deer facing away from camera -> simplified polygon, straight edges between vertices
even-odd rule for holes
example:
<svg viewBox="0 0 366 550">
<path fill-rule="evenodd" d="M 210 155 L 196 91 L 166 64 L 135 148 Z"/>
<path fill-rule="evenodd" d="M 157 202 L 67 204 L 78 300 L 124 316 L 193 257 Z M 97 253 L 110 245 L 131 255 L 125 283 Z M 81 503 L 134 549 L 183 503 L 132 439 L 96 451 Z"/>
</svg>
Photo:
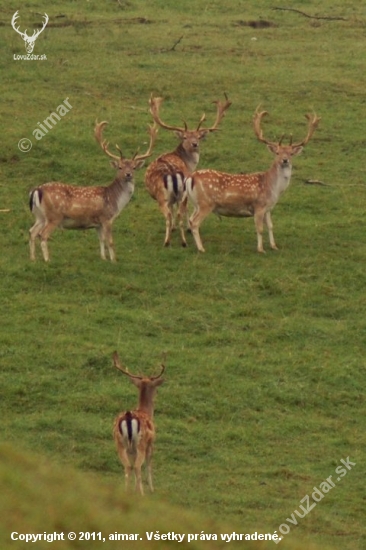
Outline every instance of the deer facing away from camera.
<svg viewBox="0 0 366 550">
<path fill-rule="evenodd" d="M 115 219 L 130 200 L 134 191 L 134 171 L 142 167 L 145 159 L 151 155 L 157 131 L 156 125 L 149 127 L 150 143 L 147 152 L 141 155 L 136 154 L 130 159 L 124 158 L 121 149 L 116 146 L 120 156 L 112 154 L 108 149 L 108 144 L 102 137 L 102 133 L 107 121 L 95 124 L 94 134 L 97 141 L 106 155 L 114 160 L 110 163 L 118 171 L 114 180 L 109 186 L 80 187 L 56 182 L 45 183 L 30 192 L 30 208 L 36 219 L 35 223 L 30 230 L 30 259 L 35 261 L 35 240 L 39 236 L 44 260 L 49 262 L 49 255 L 47 241 L 53 231 L 58 227 L 69 229 L 85 229 L 96 228 L 99 237 L 101 258 L 106 260 L 105 249 L 106 243 L 109 252 L 110 260 L 115 262 L 115 254 L 112 235 L 112 225 Z"/>
<path fill-rule="evenodd" d="M 318 125 L 320 118 L 315 115 L 306 115 L 308 122 L 308 131 L 306 137 L 300 142 L 292 144 L 292 136 L 289 145 L 282 145 L 283 136 L 279 142 L 272 142 L 265 139 L 260 125 L 262 118 L 268 113 L 265 111 L 259 112 L 258 107 L 253 118 L 254 130 L 258 140 L 266 144 L 268 148 L 275 156 L 272 166 L 265 172 L 245 174 L 233 174 L 225 173 L 214 170 L 198 170 L 185 180 L 187 192 L 194 205 L 194 211 L 189 220 L 192 233 L 198 250 L 204 252 L 204 248 L 200 237 L 199 228 L 204 219 L 212 212 L 221 216 L 236 217 L 254 217 L 257 236 L 257 252 L 264 252 L 263 245 L 263 227 L 265 222 L 268 230 L 271 249 L 277 249 L 273 233 L 273 226 L 271 218 L 271 211 L 278 201 L 281 194 L 286 190 L 290 183 L 292 166 L 291 161 L 292 157 L 300 154 L 303 148 L 309 141 Z"/>
<path fill-rule="evenodd" d="M 215 123 L 209 128 L 200 128 L 207 117 L 202 116 L 196 130 L 188 130 L 186 122 L 183 127 L 172 126 L 165 123 L 161 120 L 159 112 L 163 99 L 151 97 L 149 103 L 151 113 L 156 124 L 175 133 L 179 140 L 179 144 L 174 151 L 159 156 L 148 168 L 145 175 L 145 185 L 151 197 L 156 200 L 161 211 L 165 218 L 166 226 L 164 245 L 169 246 L 171 239 L 171 233 L 174 226 L 174 218 L 176 209 L 180 232 L 182 247 L 187 245 L 184 228 L 184 219 L 187 215 L 187 199 L 185 195 L 185 178 L 195 170 L 199 161 L 199 151 L 200 141 L 210 133 L 216 131 L 220 123 L 231 103 L 226 96 L 226 102 L 216 101 L 217 113 Z"/>
<path fill-rule="evenodd" d="M 154 398 L 157 388 L 165 381 L 161 377 L 165 369 L 163 363 L 161 366 L 161 371 L 159 375 L 150 377 L 133 375 L 123 368 L 116 351 L 113 356 L 114 366 L 123 373 L 129 377 L 131 381 L 137 388 L 139 392 L 139 399 L 137 409 L 119 414 L 115 420 L 113 434 L 120 460 L 125 470 L 125 483 L 126 489 L 128 489 L 131 475 L 133 471 L 135 476 L 136 489 L 143 495 L 144 493 L 141 474 L 142 464 L 146 463 L 148 483 L 151 492 L 153 492 L 153 488 L 151 462 L 154 440 L 155 440 L 155 428 L 153 419 L 154 407 Z"/>
</svg>

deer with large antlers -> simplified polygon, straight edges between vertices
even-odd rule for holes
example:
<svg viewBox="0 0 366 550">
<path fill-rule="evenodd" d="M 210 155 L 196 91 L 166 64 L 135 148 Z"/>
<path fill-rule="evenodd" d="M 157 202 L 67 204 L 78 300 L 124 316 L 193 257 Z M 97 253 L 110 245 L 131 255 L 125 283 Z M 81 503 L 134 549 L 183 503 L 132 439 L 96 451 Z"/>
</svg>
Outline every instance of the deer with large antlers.
<svg viewBox="0 0 366 550">
<path fill-rule="evenodd" d="M 128 376 L 139 392 L 139 397 L 137 409 L 119 414 L 115 420 L 113 434 L 120 460 L 125 470 L 125 483 L 126 489 L 128 489 L 131 475 L 134 471 L 136 488 L 143 496 L 144 493 L 141 474 L 142 465 L 146 463 L 148 483 L 151 492 L 153 492 L 152 472 L 151 463 L 152 454 L 155 437 L 155 430 L 153 418 L 154 408 L 154 398 L 157 388 L 165 381 L 161 377 L 165 369 L 163 363 L 161 366 L 161 372 L 156 376 L 144 376 L 132 375 L 121 364 L 117 351 L 113 355 L 114 366 L 124 374 Z"/>
<path fill-rule="evenodd" d="M 184 127 L 168 125 L 161 120 L 159 112 L 163 99 L 151 96 L 149 103 L 151 113 L 156 124 L 163 128 L 175 132 L 180 142 L 174 151 L 159 156 L 148 168 L 145 175 L 145 184 L 151 197 L 156 200 L 161 211 L 165 218 L 166 226 L 164 245 L 169 246 L 173 227 L 175 222 L 174 218 L 176 213 L 178 220 L 182 246 L 187 246 L 184 228 L 184 220 L 187 215 L 187 199 L 185 195 L 185 178 L 195 170 L 199 161 L 199 151 L 200 141 L 210 133 L 216 131 L 220 123 L 231 103 L 226 96 L 226 102 L 216 101 L 217 107 L 216 119 L 212 127 L 206 128 L 201 127 L 207 117 L 203 114 L 196 129 L 190 131 L 184 121 Z"/>
<path fill-rule="evenodd" d="M 35 240 L 39 236 L 44 260 L 49 262 L 49 255 L 47 241 L 53 231 L 58 227 L 69 229 L 85 229 L 96 228 L 99 237 L 101 258 L 106 260 L 105 249 L 106 243 L 111 261 L 115 261 L 115 254 L 112 235 L 112 224 L 125 206 L 129 203 L 134 191 L 134 172 L 143 166 L 145 159 L 151 156 L 157 132 L 156 125 L 149 127 L 150 141 L 149 146 L 145 154 L 136 154 L 130 159 L 124 158 L 121 149 L 116 145 L 119 155 L 115 155 L 109 151 L 107 142 L 102 137 L 103 130 L 107 122 L 96 123 L 94 131 L 95 137 L 105 154 L 113 159 L 111 165 L 118 171 L 114 180 L 109 186 L 100 186 L 80 187 L 57 182 L 46 183 L 32 190 L 30 194 L 30 208 L 36 219 L 35 223 L 30 230 L 30 259 L 35 261 Z"/>
<path fill-rule="evenodd" d="M 194 240 L 199 251 L 205 252 L 200 236 L 199 229 L 204 219 L 212 212 L 221 216 L 236 217 L 254 217 L 257 236 L 257 251 L 263 253 L 263 227 L 265 222 L 268 230 L 271 249 L 278 249 L 274 239 L 271 212 L 278 201 L 280 196 L 289 186 L 292 168 L 291 159 L 301 152 L 312 136 L 321 119 L 315 115 L 307 114 L 308 124 L 308 131 L 306 137 L 298 143 L 292 143 L 292 136 L 289 145 L 282 145 L 283 136 L 278 143 L 264 139 L 261 124 L 262 118 L 268 113 L 257 108 L 253 120 L 255 133 L 259 141 L 267 145 L 268 149 L 275 155 L 274 161 L 268 171 L 246 174 L 232 174 L 211 170 L 200 170 L 193 173 L 186 181 L 187 192 L 194 205 L 194 211 L 189 221 Z"/>
<path fill-rule="evenodd" d="M 35 30 L 33 31 L 33 35 L 29 37 L 27 34 L 27 28 L 24 32 L 20 32 L 19 27 L 16 27 L 17 20 L 19 16 L 19 11 L 16 11 L 13 16 L 11 23 L 14 30 L 21 36 L 25 43 L 25 48 L 27 53 L 32 53 L 34 48 L 35 42 L 39 35 L 45 28 L 49 20 L 48 16 L 45 12 L 43 24 L 41 29 L 37 31 Z"/>
</svg>

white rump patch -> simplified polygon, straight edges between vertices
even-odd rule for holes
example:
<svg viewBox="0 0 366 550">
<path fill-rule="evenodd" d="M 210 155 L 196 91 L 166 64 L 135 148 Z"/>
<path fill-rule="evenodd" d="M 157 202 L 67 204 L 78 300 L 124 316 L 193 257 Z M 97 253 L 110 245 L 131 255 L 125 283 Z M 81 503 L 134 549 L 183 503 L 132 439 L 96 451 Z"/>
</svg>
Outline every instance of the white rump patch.
<svg viewBox="0 0 366 550">
<path fill-rule="evenodd" d="M 133 418 L 131 421 L 132 437 L 132 441 L 134 441 L 137 439 L 139 432 L 138 428 L 139 424 L 137 420 L 138 419 Z M 128 439 L 128 429 L 127 422 L 126 420 L 122 420 L 120 424 L 120 430 L 124 438 Z"/>
</svg>

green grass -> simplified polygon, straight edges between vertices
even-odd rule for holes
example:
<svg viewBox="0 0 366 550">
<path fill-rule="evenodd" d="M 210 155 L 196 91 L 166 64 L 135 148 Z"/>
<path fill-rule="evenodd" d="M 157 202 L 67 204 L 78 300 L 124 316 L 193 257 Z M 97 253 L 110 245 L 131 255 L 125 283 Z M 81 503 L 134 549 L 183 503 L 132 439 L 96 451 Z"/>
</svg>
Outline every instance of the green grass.
<svg viewBox="0 0 366 550">
<path fill-rule="evenodd" d="M 1 438 L 15 446 L 21 454 L 38 452 L 64 467 L 82 470 L 97 488 L 103 483 L 124 484 L 111 435 L 114 416 L 137 401 L 135 388 L 111 366 L 115 348 L 131 371 L 152 373 L 167 351 L 166 383 L 159 391 L 156 403 L 157 441 L 153 468 L 157 493 L 152 506 L 161 501 L 247 530 L 274 532 L 299 506 L 300 500 L 333 473 L 341 460 L 348 457 L 357 464 L 285 538 L 285 544 L 300 542 L 345 550 L 364 549 L 365 410 L 365 268 L 364 205 L 366 200 L 364 150 L 364 49 L 365 11 L 356 1 L 292 2 L 290 6 L 313 16 L 340 16 L 346 20 L 309 19 L 296 12 L 274 10 L 270 1 L 177 2 L 64 2 L 61 8 L 39 0 L 36 6 L 11 3 L 0 10 L 3 142 L 0 157 L 0 210 L 0 221 L 2 330 L 0 336 L 1 380 Z M 163 249 L 164 220 L 143 186 L 144 169 L 137 173 L 135 196 L 113 226 L 118 263 L 101 262 L 95 232 L 55 232 L 50 243 L 51 264 L 29 261 L 28 230 L 33 221 L 28 209 L 28 191 L 38 183 L 54 180 L 83 185 L 108 184 L 115 174 L 93 138 L 94 119 L 110 121 L 105 136 L 130 155 L 147 144 L 148 98 L 152 92 L 165 98 L 161 118 L 174 125 L 185 119 L 192 128 L 206 111 L 208 125 L 216 114 L 212 102 L 227 92 L 233 103 L 218 132 L 203 143 L 200 166 L 235 172 L 266 169 L 272 160 L 268 150 L 255 139 L 250 120 L 259 102 L 271 115 L 264 120 L 265 135 L 274 140 L 284 132 L 300 140 L 307 130 L 304 114 L 314 109 L 323 120 L 301 157 L 295 158 L 292 184 L 272 213 L 279 251 L 258 255 L 253 220 L 207 218 L 200 229 L 207 253 L 199 256 L 189 235 L 189 248 L 181 250 L 177 233 L 170 249 Z M 15 10 L 29 29 L 47 11 L 51 21 L 36 43 L 34 54 L 47 54 L 47 61 L 15 61 L 12 54 L 25 54 L 23 42 L 9 24 Z M 32 131 L 67 98 L 73 107 L 41 141 L 33 140 Z M 160 129 L 154 155 L 173 149 L 175 136 Z M 21 153 L 16 144 L 25 136 L 34 142 L 30 153 Z M 252 28 L 248 21 L 270 21 L 269 28 Z M 39 520 L 29 518 L 29 529 L 45 530 Z M 307 179 L 321 179 L 328 186 L 304 185 Z"/>
</svg>

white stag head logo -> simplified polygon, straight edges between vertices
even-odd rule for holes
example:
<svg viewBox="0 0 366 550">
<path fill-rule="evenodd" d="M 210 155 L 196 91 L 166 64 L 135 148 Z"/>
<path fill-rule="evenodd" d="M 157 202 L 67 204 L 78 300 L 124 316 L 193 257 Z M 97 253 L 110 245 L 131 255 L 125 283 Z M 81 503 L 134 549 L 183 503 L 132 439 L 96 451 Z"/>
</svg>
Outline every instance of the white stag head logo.
<svg viewBox="0 0 366 550">
<path fill-rule="evenodd" d="M 33 35 L 29 37 L 27 34 L 27 29 L 22 33 L 16 26 L 16 21 L 19 16 L 17 10 L 12 19 L 11 23 L 14 30 L 21 36 L 25 43 L 26 53 L 32 53 L 34 48 L 35 42 L 39 35 L 43 31 L 47 24 L 49 20 L 48 16 L 45 12 L 43 25 L 41 29 L 37 31 L 35 30 L 33 31 Z"/>
</svg>

